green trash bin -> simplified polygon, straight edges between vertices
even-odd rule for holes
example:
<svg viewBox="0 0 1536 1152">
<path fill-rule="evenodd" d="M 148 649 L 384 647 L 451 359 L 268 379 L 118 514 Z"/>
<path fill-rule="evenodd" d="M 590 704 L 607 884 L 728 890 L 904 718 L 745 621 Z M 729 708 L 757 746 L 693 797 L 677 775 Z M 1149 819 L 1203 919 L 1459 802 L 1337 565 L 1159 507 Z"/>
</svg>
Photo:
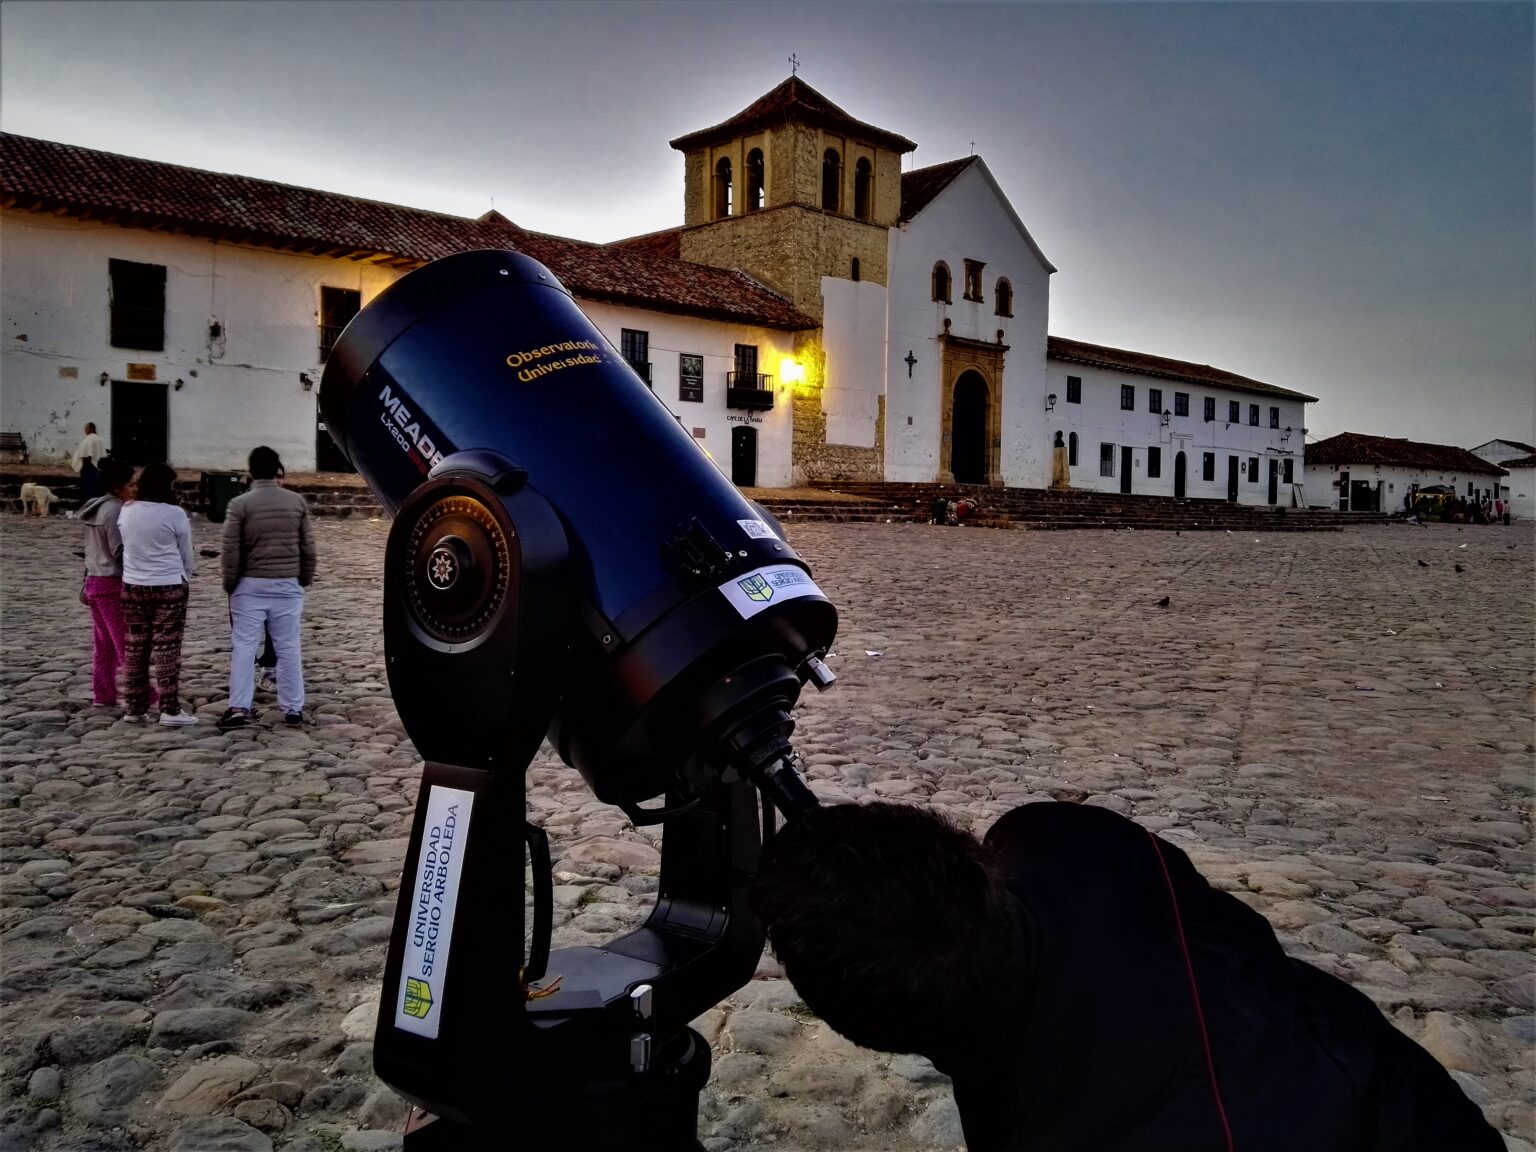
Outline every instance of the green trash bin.
<svg viewBox="0 0 1536 1152">
<path fill-rule="evenodd" d="M 242 476 L 237 473 L 224 473 L 204 472 L 202 475 L 207 519 L 218 524 L 226 519 L 226 511 L 229 503 L 244 492 L 246 486 Z"/>
</svg>

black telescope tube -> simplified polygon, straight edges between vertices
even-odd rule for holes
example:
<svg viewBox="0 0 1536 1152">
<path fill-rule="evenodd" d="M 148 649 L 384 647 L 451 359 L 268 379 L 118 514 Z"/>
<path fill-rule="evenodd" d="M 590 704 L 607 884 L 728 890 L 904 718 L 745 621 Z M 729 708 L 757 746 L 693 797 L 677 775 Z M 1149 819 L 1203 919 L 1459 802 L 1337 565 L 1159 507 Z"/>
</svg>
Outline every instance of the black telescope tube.
<svg viewBox="0 0 1536 1152">
<path fill-rule="evenodd" d="M 723 684 L 730 690 L 736 669 L 765 659 L 790 678 L 779 726 L 786 736 L 802 667 L 829 647 L 836 631 L 836 610 L 812 580 L 807 564 L 721 472 L 655 394 L 637 377 L 546 267 L 519 253 L 487 250 L 452 255 L 411 272 L 381 293 L 349 324 L 326 363 L 319 404 L 328 429 L 386 509 L 394 512 L 445 458 L 483 451 L 507 462 L 555 509 L 569 543 L 569 572 L 577 608 L 551 741 L 606 802 L 635 803 L 660 795 L 674 784 L 675 769 L 720 735 L 701 731 L 693 700 Z"/>
</svg>

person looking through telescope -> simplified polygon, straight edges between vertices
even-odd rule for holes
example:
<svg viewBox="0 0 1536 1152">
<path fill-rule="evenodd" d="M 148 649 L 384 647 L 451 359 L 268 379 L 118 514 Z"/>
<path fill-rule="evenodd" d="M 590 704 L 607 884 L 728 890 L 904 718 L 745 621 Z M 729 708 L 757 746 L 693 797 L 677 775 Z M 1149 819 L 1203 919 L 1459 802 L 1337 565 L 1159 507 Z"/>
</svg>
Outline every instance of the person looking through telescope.
<svg viewBox="0 0 1536 1152">
<path fill-rule="evenodd" d="M 1210 886 L 1180 849 L 1105 808 L 1063 803 L 1031 803 L 1005 814 L 981 842 L 930 808 L 879 803 L 827 806 L 804 813 L 767 842 L 749 899 L 786 974 L 809 1008 L 850 1041 L 877 1050 L 924 1055 L 950 1077 L 970 1152 L 1496 1152 L 1504 1143 L 1444 1069 L 1347 983 L 1285 955 L 1266 919 L 1233 896 Z"/>
</svg>

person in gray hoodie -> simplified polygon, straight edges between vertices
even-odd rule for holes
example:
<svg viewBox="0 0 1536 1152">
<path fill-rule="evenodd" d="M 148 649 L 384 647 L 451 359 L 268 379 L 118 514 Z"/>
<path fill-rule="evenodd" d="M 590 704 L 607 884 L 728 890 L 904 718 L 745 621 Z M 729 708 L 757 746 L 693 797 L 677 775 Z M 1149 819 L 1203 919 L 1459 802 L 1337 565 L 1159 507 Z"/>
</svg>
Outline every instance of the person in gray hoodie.
<svg viewBox="0 0 1536 1152">
<path fill-rule="evenodd" d="M 100 461 L 99 480 L 107 494 L 89 499 L 77 516 L 85 526 L 85 573 L 79 600 L 90 609 L 93 626 L 92 666 L 93 705 L 106 707 L 115 706 L 118 700 L 117 675 L 122 660 L 125 638 L 125 625 L 122 607 L 122 539 L 118 529 L 118 516 L 131 488 L 134 470 L 130 465 L 109 457 Z"/>
<path fill-rule="evenodd" d="M 223 532 L 222 571 L 224 588 L 230 596 L 232 643 L 229 706 L 218 724 L 224 730 L 246 726 L 251 718 L 256 654 L 267 626 L 277 653 L 277 701 L 290 728 L 303 725 L 304 686 L 301 660 L 300 625 L 306 587 L 313 581 L 316 562 L 314 536 L 306 502 L 298 493 L 280 487 L 275 477 L 283 467 L 276 451 L 265 445 L 252 450 L 248 461 L 252 482 L 249 490 L 229 503 Z"/>
</svg>

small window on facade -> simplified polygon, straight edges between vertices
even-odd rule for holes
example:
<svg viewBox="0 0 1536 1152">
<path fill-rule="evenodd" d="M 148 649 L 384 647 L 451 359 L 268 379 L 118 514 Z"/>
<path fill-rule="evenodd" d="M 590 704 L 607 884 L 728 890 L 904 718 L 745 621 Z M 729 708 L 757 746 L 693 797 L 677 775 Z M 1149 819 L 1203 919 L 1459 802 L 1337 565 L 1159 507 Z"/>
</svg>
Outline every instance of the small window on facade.
<svg viewBox="0 0 1536 1152">
<path fill-rule="evenodd" d="M 1115 445 L 1111 443 L 1101 443 L 1100 454 L 1100 476 L 1105 477 L 1113 477 L 1115 473 Z"/>
<path fill-rule="evenodd" d="M 1161 456 L 1160 447 L 1153 446 L 1147 448 L 1146 467 L 1146 473 L 1149 478 L 1160 478 Z"/>
<path fill-rule="evenodd" d="M 934 265 L 932 276 L 932 296 L 934 301 L 948 304 L 952 302 L 951 290 L 951 274 L 947 263 L 940 261 Z"/>
<path fill-rule="evenodd" d="M 329 288 L 322 285 L 320 289 L 320 363 L 324 364 L 330 358 L 331 352 L 344 329 L 363 306 L 363 294 L 354 288 Z"/>
<path fill-rule="evenodd" d="M 1248 422 L 1250 426 L 1259 426 L 1260 408 L 1259 404 L 1249 404 Z"/>
<path fill-rule="evenodd" d="M 649 360 L 648 331 L 626 329 L 621 329 L 621 356 L 649 387 L 651 383 L 651 366 Z"/>
<path fill-rule="evenodd" d="M 1173 414 L 1176 416 L 1188 417 L 1189 413 L 1189 396 L 1187 393 L 1177 392 L 1174 395 L 1174 407 Z"/>
<path fill-rule="evenodd" d="M 1122 410 L 1134 411 L 1135 405 L 1135 390 L 1134 386 L 1128 385 L 1122 385 L 1120 391 L 1120 406 Z"/>
<path fill-rule="evenodd" d="M 1076 467 L 1078 463 L 1079 453 L 1079 438 L 1077 432 L 1073 432 L 1069 434 L 1068 446 L 1069 450 L 1069 466 Z"/>
<path fill-rule="evenodd" d="M 715 217 L 722 218 L 730 216 L 732 211 L 732 167 L 729 158 L 722 157 L 717 164 L 715 176 Z"/>
<path fill-rule="evenodd" d="M 1000 316 L 1009 317 L 1013 316 L 1013 294 L 1010 282 L 1005 278 L 1001 278 L 997 281 L 995 290 L 996 296 L 996 314 Z"/>
<path fill-rule="evenodd" d="M 166 266 L 109 259 L 109 278 L 110 343 L 113 347 L 160 351 L 164 350 L 164 333 Z"/>
<path fill-rule="evenodd" d="M 824 153 L 822 169 L 821 206 L 823 210 L 835 212 L 840 208 L 841 162 L 838 150 L 829 148 Z"/>
<path fill-rule="evenodd" d="M 1227 422 L 1230 423 L 1240 423 L 1241 419 L 1241 407 L 1240 402 L 1234 401 L 1229 401 Z"/>
<path fill-rule="evenodd" d="M 861 281 L 861 269 L 859 257 L 854 257 L 851 259 L 850 272 L 850 279 L 856 282 Z"/>
<path fill-rule="evenodd" d="M 1216 415 L 1216 402 L 1214 398 L 1206 397 L 1203 402 L 1203 417 L 1205 422 L 1214 422 Z"/>
<path fill-rule="evenodd" d="M 1258 483 L 1259 477 L 1259 459 L 1256 457 L 1250 457 L 1249 462 L 1249 481 L 1252 483 Z"/>
<path fill-rule="evenodd" d="M 1067 376 L 1067 403 L 1081 403 L 1081 378 L 1076 376 Z"/>
<path fill-rule="evenodd" d="M 1280 427 L 1279 421 L 1280 411 L 1278 407 L 1272 406 L 1269 409 L 1269 428 L 1276 429 Z"/>
<path fill-rule="evenodd" d="M 873 183 L 872 167 L 868 158 L 861 158 L 856 162 L 854 194 L 855 198 L 854 215 L 860 220 L 869 220 L 872 211 Z"/>
<path fill-rule="evenodd" d="M 982 270 L 984 266 L 983 262 L 966 259 L 964 263 L 964 273 L 965 277 L 964 296 L 967 300 L 979 301 L 983 299 L 982 286 Z"/>
<path fill-rule="evenodd" d="M 1163 402 L 1163 395 L 1161 389 L 1148 389 L 1148 395 L 1149 411 L 1154 414 L 1161 414 Z"/>
<path fill-rule="evenodd" d="M 1202 458 L 1202 476 L 1203 480 L 1209 482 L 1215 480 L 1216 458 L 1214 453 L 1205 452 Z"/>
<path fill-rule="evenodd" d="M 1291 458 L 1286 458 L 1283 462 L 1283 479 L 1285 483 L 1289 484 L 1294 482 L 1294 460 Z"/>
<path fill-rule="evenodd" d="M 761 209 L 765 203 L 765 169 L 763 153 L 760 149 L 752 149 L 748 154 L 746 162 L 746 183 L 744 205 L 744 211 L 749 212 Z"/>
</svg>

